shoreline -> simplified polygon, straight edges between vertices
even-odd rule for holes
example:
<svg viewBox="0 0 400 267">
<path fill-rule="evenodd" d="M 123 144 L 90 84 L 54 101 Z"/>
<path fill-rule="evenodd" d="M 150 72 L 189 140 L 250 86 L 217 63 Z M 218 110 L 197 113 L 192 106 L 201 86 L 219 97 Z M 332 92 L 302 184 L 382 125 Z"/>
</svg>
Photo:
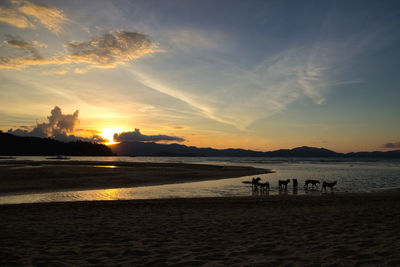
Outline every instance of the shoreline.
<svg viewBox="0 0 400 267">
<path fill-rule="evenodd" d="M 379 192 L 368 192 L 362 193 L 347 192 L 331 193 L 331 192 L 320 194 L 298 194 L 294 195 L 290 194 L 258 195 L 248 195 L 228 196 L 184 197 L 153 198 L 123 199 L 114 199 L 110 200 L 106 199 L 92 200 L 60 201 L 40 202 L 30 202 L 6 204 L 0 204 L 0 206 L 25 205 L 43 205 L 52 204 L 61 205 L 69 203 L 74 203 L 77 205 L 83 204 L 84 205 L 88 204 L 89 205 L 113 202 L 136 204 L 143 202 L 149 202 L 149 203 L 176 201 L 176 202 L 183 201 L 183 202 L 188 201 L 242 201 L 240 200 L 249 201 L 258 201 L 262 202 L 277 201 L 283 201 L 288 200 L 293 201 L 305 199 L 322 199 L 320 200 L 330 199 L 345 200 L 343 199 L 372 198 L 387 198 L 400 199 L 400 188 L 396 189 Z M 27 193 L 30 194 L 37 194 L 59 192 L 68 192 L 68 190 L 56 191 L 43 192 Z M 0 197 L 15 196 L 22 195 L 26 193 L 17 193 L 19 194 L 5 195 L 0 195 Z M 125 189 L 123 188 L 115 188 L 118 189 Z M 114 188 L 110 188 L 111 191 Z M 75 191 L 73 188 L 71 191 Z"/>
<path fill-rule="evenodd" d="M 400 205 L 400 194 L 362 193 L 347 193 L 333 194 L 327 193 L 329 194 L 317 195 L 282 195 L 260 196 L 233 196 L 211 197 L 188 197 L 144 199 L 133 199 L 111 200 L 69 201 L 44 202 L 13 204 L 8 204 L 0 205 L 0 207 L 9 206 L 33 206 L 37 205 L 42 206 L 65 205 L 90 206 L 117 205 L 140 205 L 144 204 L 155 205 L 162 205 L 167 203 L 172 204 L 170 203 L 178 204 L 179 202 L 186 203 L 202 203 L 200 202 L 209 203 L 222 203 L 226 202 L 233 203 L 250 203 L 254 202 L 259 203 L 270 203 L 293 202 L 299 201 L 305 203 L 309 201 L 321 202 L 320 206 L 325 204 L 322 204 L 327 201 L 330 203 L 337 201 L 338 202 L 346 201 L 350 203 L 354 200 L 358 201 L 363 200 L 397 200 Z"/>
<path fill-rule="evenodd" d="M 337 265 L 341 266 L 382 265 L 400 265 L 400 235 L 397 224 L 400 219 L 400 196 L 343 196 L 329 195 L 320 197 L 314 196 L 299 196 L 295 197 L 273 196 L 267 198 L 249 197 L 133 200 L 43 203 L 8 205 L 0 206 L 0 229 L 2 229 L 2 238 L 0 242 L 0 265 L 50 265 L 54 266 L 77 265 L 129 265 L 170 265 L 191 266 L 204 265 L 221 266 L 310 265 Z"/>
<path fill-rule="evenodd" d="M 38 162 L 25 160 L 23 161 L 0 161 L 0 196 L 67 191 L 124 188 L 192 182 L 223 179 L 271 173 L 272 170 L 241 166 L 223 166 L 199 164 L 171 163 L 143 163 L 121 162 L 83 161 L 44 161 Z"/>
</svg>

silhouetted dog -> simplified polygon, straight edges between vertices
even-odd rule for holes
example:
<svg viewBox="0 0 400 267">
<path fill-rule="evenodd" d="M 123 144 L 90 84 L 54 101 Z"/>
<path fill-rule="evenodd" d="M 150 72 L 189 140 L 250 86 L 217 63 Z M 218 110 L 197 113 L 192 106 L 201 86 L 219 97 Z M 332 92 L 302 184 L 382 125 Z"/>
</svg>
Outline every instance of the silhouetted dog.
<svg viewBox="0 0 400 267">
<path fill-rule="evenodd" d="M 268 190 L 270 190 L 269 182 L 266 182 L 262 183 L 258 183 L 258 185 L 259 185 L 262 192 L 266 190 L 270 191 Z"/>
<path fill-rule="evenodd" d="M 317 180 L 306 180 L 305 183 L 304 188 L 307 189 L 308 189 L 308 185 L 311 184 L 311 188 L 317 187 L 318 186 L 316 185 L 321 183 Z"/>
<path fill-rule="evenodd" d="M 279 189 L 282 190 L 284 186 L 284 190 L 287 190 L 287 186 L 289 182 L 290 184 L 290 179 L 286 179 L 288 180 L 279 180 L 278 185 L 279 185 Z"/>
<path fill-rule="evenodd" d="M 297 188 L 298 187 L 298 183 L 297 179 L 292 179 L 293 184 L 293 188 Z"/>
<path fill-rule="evenodd" d="M 337 183 L 337 181 L 331 182 L 326 182 L 324 181 L 322 185 L 322 187 L 321 191 L 324 190 L 325 190 L 326 193 L 326 187 L 330 187 L 332 192 L 333 188 Z"/>
<path fill-rule="evenodd" d="M 257 190 L 259 183 L 259 181 L 262 179 L 259 177 L 255 178 L 252 178 L 252 189 L 253 191 Z"/>
</svg>

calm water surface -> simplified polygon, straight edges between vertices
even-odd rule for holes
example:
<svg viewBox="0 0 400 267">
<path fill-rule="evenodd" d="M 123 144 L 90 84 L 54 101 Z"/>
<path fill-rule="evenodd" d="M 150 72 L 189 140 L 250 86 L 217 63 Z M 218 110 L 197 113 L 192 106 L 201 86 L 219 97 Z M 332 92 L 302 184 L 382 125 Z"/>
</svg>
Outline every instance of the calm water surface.
<svg viewBox="0 0 400 267">
<path fill-rule="evenodd" d="M 268 181 L 272 187 L 268 195 L 276 195 L 281 193 L 278 189 L 278 180 L 283 180 L 296 178 L 299 182 L 298 192 L 294 191 L 290 183 L 287 190 L 284 194 L 321 194 L 320 190 L 314 191 L 306 191 L 302 189 L 305 179 L 316 179 L 322 181 L 338 181 L 335 193 L 362 193 L 383 192 L 389 190 L 398 190 L 400 186 L 400 160 L 379 160 L 312 158 L 308 159 L 298 158 L 225 158 L 195 157 L 71 157 L 71 160 L 92 161 L 154 162 L 174 162 L 204 164 L 252 166 L 254 167 L 272 169 L 275 173 L 259 175 L 263 182 Z M 6 196 L 0 196 L 0 204 L 46 202 L 104 200 L 133 199 L 181 198 L 192 197 L 213 197 L 236 196 L 252 196 L 251 185 L 243 184 L 242 181 L 249 181 L 253 176 L 229 179 L 166 185 L 115 189 L 74 191 Z M 29 160 L 44 161 L 46 157 L 18 157 L 17 160 Z"/>
</svg>

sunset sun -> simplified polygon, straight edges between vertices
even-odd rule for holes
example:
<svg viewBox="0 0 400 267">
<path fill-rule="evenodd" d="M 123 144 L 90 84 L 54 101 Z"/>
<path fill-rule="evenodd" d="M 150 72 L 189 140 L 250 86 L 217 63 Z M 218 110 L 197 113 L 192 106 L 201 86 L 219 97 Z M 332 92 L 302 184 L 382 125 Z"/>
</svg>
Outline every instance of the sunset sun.
<svg viewBox="0 0 400 267">
<path fill-rule="evenodd" d="M 119 133 L 123 131 L 119 128 L 103 128 L 101 135 L 102 137 L 103 138 L 108 140 L 109 141 L 104 144 L 108 145 L 115 144 L 118 143 L 114 141 L 113 137 L 115 133 Z"/>
</svg>

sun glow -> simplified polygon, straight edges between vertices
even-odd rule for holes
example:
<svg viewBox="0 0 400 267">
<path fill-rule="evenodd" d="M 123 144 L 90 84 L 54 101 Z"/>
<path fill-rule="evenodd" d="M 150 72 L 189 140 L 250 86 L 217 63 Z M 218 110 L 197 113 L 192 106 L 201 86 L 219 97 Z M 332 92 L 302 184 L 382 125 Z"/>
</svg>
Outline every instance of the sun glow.
<svg viewBox="0 0 400 267">
<path fill-rule="evenodd" d="M 113 137 L 115 133 L 119 133 L 123 131 L 122 130 L 118 128 L 103 128 L 101 135 L 102 137 L 103 138 L 108 140 L 109 141 L 104 144 L 106 145 L 110 145 L 118 143 L 114 141 Z"/>
</svg>

